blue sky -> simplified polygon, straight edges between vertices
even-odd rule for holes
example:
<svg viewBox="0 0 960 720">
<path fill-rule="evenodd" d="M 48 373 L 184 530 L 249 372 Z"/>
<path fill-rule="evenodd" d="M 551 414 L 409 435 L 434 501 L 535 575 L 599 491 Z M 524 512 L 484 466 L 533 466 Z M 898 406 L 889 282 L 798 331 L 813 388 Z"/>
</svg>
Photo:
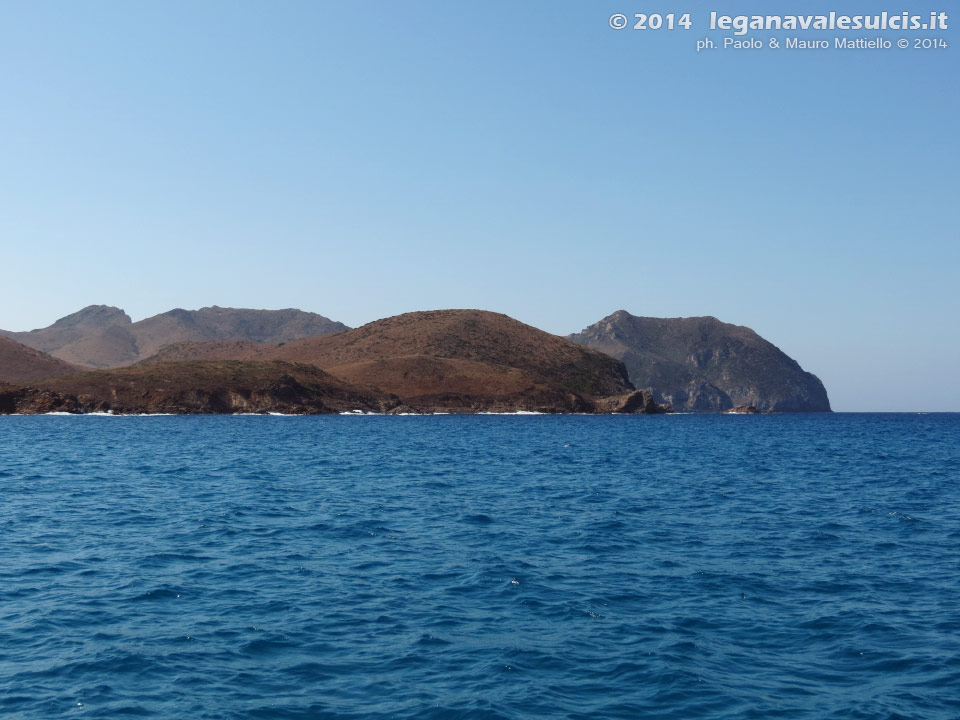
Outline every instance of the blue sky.
<svg viewBox="0 0 960 720">
<path fill-rule="evenodd" d="M 710 10 L 734 13 L 876 12 L 866 2 L 689 3 L 694 30 L 614 31 L 607 24 L 611 12 L 682 12 L 677 3 L 489 1 L 483 3 L 415 2 L 64 2 L 0 2 L 0 235 L 6 272 L 0 290 L 0 327 L 13 330 L 37 328 L 90 303 L 116 304 L 138 319 L 179 306 L 299 307 L 354 325 L 410 310 L 471 306 L 498 311 L 560 335 L 576 331 L 618 309 L 653 316 L 711 315 L 753 328 L 821 377 L 837 410 L 960 410 L 958 96 L 958 45 L 937 51 L 716 51 L 697 54 L 696 39 L 729 35 L 705 29 Z M 906 2 L 894 8 L 924 13 L 951 8 Z M 869 33 L 895 39 L 924 33 Z M 926 36 L 956 38 L 954 29 Z"/>
</svg>

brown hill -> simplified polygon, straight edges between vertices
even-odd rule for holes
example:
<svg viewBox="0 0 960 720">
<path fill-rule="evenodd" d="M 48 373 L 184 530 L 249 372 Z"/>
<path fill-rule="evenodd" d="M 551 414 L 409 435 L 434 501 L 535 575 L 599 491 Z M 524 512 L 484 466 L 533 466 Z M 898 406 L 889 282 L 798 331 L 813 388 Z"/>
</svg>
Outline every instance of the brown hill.
<svg viewBox="0 0 960 720">
<path fill-rule="evenodd" d="M 760 411 L 790 412 L 831 411 L 826 391 L 817 377 L 803 370 L 797 362 L 749 328 L 721 322 L 713 317 L 667 318 L 638 317 L 621 310 L 569 337 L 573 341 L 623 360 L 635 386 L 652 392 L 657 402 L 668 403 L 676 410 L 699 412 L 718 412 L 741 406 L 753 406 Z"/>
<path fill-rule="evenodd" d="M 279 345 L 223 342 L 169 346 L 153 360 L 208 359 L 277 359 L 312 364 L 350 382 L 371 385 L 401 397 L 406 404 L 422 410 L 481 411 L 535 410 L 553 412 L 589 412 L 602 410 L 596 399 L 623 396 L 633 391 L 621 362 L 497 313 L 474 310 L 440 310 L 405 314 L 370 323 L 358 329 L 323 337 L 309 338 Z"/>
<path fill-rule="evenodd" d="M 274 361 L 266 362 L 209 361 L 203 362 L 159 363 L 105 371 L 91 371 L 37 383 L 30 387 L 0 387 L 0 413 L 90 412 L 194 414 L 198 413 L 277 412 L 291 414 L 310 414 L 361 411 L 385 412 L 399 406 L 398 399 L 371 388 L 358 387 L 332 376 L 313 366 Z"/>
<path fill-rule="evenodd" d="M 259 310 L 212 307 L 191 311 L 176 309 L 135 323 L 120 309 L 107 306 L 91 306 L 59 320 L 47 328 L 25 332 L 0 331 L 0 334 L 69 362 L 87 367 L 112 368 L 133 364 L 156 353 L 167 345 L 188 341 L 238 340 L 267 343 L 276 343 L 344 331 L 348 327 L 317 314 L 293 310 Z"/>
<path fill-rule="evenodd" d="M 81 369 L 59 359 L 5 337 L 0 337 L 0 382 L 5 382 L 13 384 L 23 383 L 46 378 L 51 378 L 77 372 Z"/>
</svg>

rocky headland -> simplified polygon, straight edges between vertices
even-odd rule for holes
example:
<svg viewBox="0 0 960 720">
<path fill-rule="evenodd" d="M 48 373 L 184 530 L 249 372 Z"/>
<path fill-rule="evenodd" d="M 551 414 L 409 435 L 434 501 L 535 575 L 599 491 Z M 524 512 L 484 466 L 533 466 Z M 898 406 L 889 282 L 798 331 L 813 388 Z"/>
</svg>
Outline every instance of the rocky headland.
<svg viewBox="0 0 960 720">
<path fill-rule="evenodd" d="M 713 317 L 667 318 L 638 317 L 621 310 L 569 337 L 572 341 L 605 353 L 623 361 L 635 387 L 650 391 L 657 402 L 670 404 L 677 412 L 721 412 L 740 406 L 752 406 L 762 412 L 830 412 L 830 405 L 825 388 L 816 376 L 803 370 L 797 362 L 749 328 L 721 322 Z"/>
</svg>

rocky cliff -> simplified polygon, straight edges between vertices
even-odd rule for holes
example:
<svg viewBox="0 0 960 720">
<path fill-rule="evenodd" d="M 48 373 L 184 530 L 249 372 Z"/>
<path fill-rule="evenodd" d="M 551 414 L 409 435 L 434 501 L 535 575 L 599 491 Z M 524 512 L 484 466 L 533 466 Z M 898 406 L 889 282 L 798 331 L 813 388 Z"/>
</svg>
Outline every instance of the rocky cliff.
<svg viewBox="0 0 960 720">
<path fill-rule="evenodd" d="M 825 387 L 816 376 L 803 370 L 797 362 L 749 328 L 724 323 L 712 317 L 674 318 L 637 317 L 621 310 L 569 337 L 572 341 L 605 353 L 623 361 L 635 386 L 650 391 L 657 402 L 669 403 L 675 411 L 720 412 L 739 406 L 753 406 L 761 412 L 792 412 L 831 411 Z"/>
</svg>

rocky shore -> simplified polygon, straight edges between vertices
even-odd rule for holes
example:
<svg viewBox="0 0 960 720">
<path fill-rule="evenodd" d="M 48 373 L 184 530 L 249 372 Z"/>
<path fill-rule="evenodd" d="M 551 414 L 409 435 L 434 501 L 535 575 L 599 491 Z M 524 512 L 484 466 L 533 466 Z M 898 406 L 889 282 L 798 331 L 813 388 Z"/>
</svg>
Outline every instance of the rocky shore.
<svg viewBox="0 0 960 720">
<path fill-rule="evenodd" d="M 510 412 L 567 413 L 615 413 L 652 414 L 665 412 L 669 409 L 656 404 L 649 392 L 632 391 L 616 396 L 590 399 L 573 393 L 535 392 L 496 396 L 447 393 L 411 402 L 377 388 L 349 383 L 311 365 L 278 361 L 189 361 L 170 363 L 159 363 L 107 371 L 91 371 L 24 386 L 0 384 L 0 414 L 95 413 L 132 414 L 213 414 L 268 413 L 300 415 L 348 413 L 404 414 Z"/>
<path fill-rule="evenodd" d="M 361 388 L 342 381 L 312 366 L 278 362 L 226 362 L 169 363 L 77 374 L 26 386 L 0 386 L 0 414 L 39 414 L 53 412 L 85 413 L 106 412 L 121 414 L 219 414 L 252 413 L 317 414 L 360 410 L 366 412 L 388 412 L 401 404 L 398 398 L 373 388 Z"/>
</svg>

